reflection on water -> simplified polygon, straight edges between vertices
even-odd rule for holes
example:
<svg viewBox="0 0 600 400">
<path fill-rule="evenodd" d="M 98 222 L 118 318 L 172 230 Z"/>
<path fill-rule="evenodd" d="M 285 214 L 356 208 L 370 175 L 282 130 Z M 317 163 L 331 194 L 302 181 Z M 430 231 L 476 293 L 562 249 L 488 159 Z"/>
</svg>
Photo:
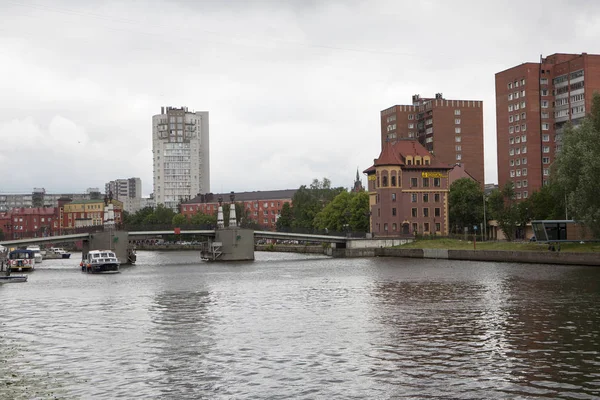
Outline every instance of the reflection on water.
<svg viewBox="0 0 600 400">
<path fill-rule="evenodd" d="M 168 399 L 293 398 L 600 398 L 600 269 L 593 268 L 377 258 L 344 260 L 289 254 L 258 253 L 255 263 L 201 264 L 195 252 L 164 253 L 140 252 L 136 266 L 122 268 L 122 274 L 106 276 L 82 274 L 73 260 L 45 260 L 27 283 L 0 286 L 0 398 L 164 398 Z"/>
</svg>

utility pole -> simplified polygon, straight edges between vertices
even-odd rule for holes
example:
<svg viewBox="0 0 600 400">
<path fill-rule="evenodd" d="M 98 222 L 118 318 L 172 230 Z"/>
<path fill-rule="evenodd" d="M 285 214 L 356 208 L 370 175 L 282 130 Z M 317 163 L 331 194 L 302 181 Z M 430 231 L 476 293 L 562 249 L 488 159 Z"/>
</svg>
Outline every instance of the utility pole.
<svg viewBox="0 0 600 400">
<path fill-rule="evenodd" d="M 484 189 L 483 196 L 483 221 L 483 232 L 484 236 L 483 241 L 485 241 L 487 236 L 487 231 L 486 227 L 487 223 L 486 216 L 486 204 L 485 191 Z"/>
</svg>

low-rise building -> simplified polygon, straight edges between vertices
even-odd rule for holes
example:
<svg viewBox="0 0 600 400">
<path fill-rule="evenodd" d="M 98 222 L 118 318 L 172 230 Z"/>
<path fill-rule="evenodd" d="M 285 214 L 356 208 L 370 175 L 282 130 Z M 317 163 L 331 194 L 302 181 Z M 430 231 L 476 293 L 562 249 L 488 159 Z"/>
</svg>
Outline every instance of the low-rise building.
<svg viewBox="0 0 600 400">
<path fill-rule="evenodd" d="M 288 189 L 286 190 L 260 191 L 234 193 L 236 203 L 242 203 L 244 209 L 247 216 L 265 229 L 270 230 L 275 229 L 277 219 L 279 218 L 283 204 L 292 202 L 292 199 L 297 190 L 295 189 Z M 218 208 L 220 199 L 225 203 L 230 202 L 230 193 L 217 194 L 209 193 L 207 194 L 201 194 L 192 199 L 182 203 L 180 212 L 185 216 L 190 217 L 198 212 L 210 215 L 216 215 Z"/>
<path fill-rule="evenodd" d="M 378 158 L 374 160 L 374 165 L 363 172 L 368 176 L 368 188 L 370 199 L 370 231 L 375 236 L 393 236 L 422 234 L 449 235 L 448 205 L 448 194 L 451 181 L 450 174 L 454 166 L 438 162 L 428 150 L 415 139 L 400 139 L 394 142 L 386 142 Z"/>
</svg>

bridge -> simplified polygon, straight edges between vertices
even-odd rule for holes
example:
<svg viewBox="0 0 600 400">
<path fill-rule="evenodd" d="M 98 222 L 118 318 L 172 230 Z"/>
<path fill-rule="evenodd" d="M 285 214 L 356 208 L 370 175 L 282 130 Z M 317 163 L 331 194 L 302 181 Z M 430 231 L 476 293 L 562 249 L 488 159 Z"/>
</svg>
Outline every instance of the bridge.
<svg viewBox="0 0 600 400">
<path fill-rule="evenodd" d="M 336 246 L 345 247 L 349 238 L 341 236 L 318 235 L 284 232 L 257 231 L 235 228 L 231 229 L 226 228 L 217 230 L 186 230 L 176 231 L 172 230 L 150 231 L 105 231 L 23 239 L 7 240 L 1 241 L 0 245 L 7 247 L 22 247 L 35 244 L 55 243 L 65 243 L 83 241 L 83 250 L 84 254 L 91 249 L 102 248 L 112 248 L 122 264 L 131 263 L 131 248 L 128 242 L 133 239 L 147 239 L 165 235 L 188 235 L 203 236 L 208 238 L 206 253 L 211 253 L 214 261 L 220 257 L 227 261 L 227 255 L 238 252 L 237 246 L 244 245 L 244 259 L 254 259 L 254 243 L 256 239 L 291 240 L 334 244 Z M 252 253 L 250 257 L 250 247 Z"/>
</svg>

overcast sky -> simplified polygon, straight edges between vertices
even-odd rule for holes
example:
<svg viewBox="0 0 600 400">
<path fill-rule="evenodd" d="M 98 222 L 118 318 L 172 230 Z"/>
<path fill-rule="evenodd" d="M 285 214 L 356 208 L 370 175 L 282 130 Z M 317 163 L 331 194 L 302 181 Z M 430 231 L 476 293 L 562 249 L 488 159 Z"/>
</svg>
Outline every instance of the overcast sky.
<svg viewBox="0 0 600 400">
<path fill-rule="evenodd" d="M 103 188 L 108 180 L 140 176 L 145 197 L 152 192 L 152 115 L 160 113 L 160 106 L 187 106 L 190 110 L 210 112 L 211 192 L 289 189 L 326 177 L 336 186 L 351 187 L 357 170 L 367 169 L 380 152 L 380 111 L 395 104 L 410 104 L 413 93 L 428 97 L 441 91 L 447 99 L 483 100 L 484 107 L 486 183 L 497 183 L 496 160 L 494 73 L 557 52 L 600 53 L 600 2 L 579 0 L 513 1 L 410 1 L 216 0 L 80 1 L 0 1 L 0 8 L 0 193 L 27 193 L 40 186 L 50 193 L 82 192 L 89 187 Z"/>
</svg>

